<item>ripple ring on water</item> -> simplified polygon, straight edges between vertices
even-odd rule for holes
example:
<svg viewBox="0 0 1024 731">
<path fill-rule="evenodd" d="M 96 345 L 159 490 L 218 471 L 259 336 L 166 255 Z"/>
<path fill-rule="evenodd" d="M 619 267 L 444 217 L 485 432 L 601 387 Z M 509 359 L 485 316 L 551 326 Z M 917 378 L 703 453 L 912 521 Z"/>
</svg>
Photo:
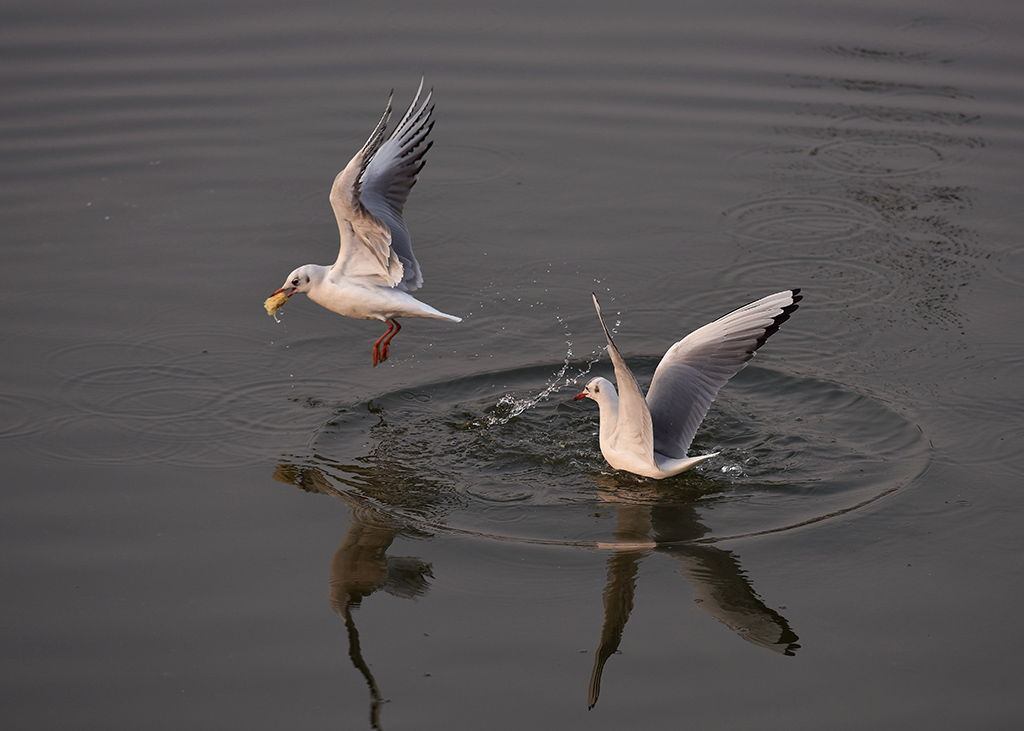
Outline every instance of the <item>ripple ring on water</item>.
<svg viewBox="0 0 1024 731">
<path fill-rule="evenodd" d="M 875 217 L 870 210 L 849 202 L 830 198 L 790 196 L 761 199 L 737 205 L 724 211 L 724 224 L 731 234 L 742 240 L 758 243 L 803 245 L 852 240 L 875 231 Z M 831 256 L 833 252 L 823 252 L 823 256 Z"/>
<path fill-rule="evenodd" d="M 540 402 L 510 421 L 489 424 L 486 415 L 510 388 L 523 397 L 545 380 L 545 369 L 536 367 L 423 386 L 415 390 L 432 396 L 429 410 L 402 397 L 401 390 L 372 398 L 374 418 L 366 418 L 370 402 L 350 405 L 316 432 L 308 456 L 290 456 L 290 472 L 314 470 L 341 500 L 357 499 L 415 529 L 471 535 L 502 541 L 593 547 L 614 546 L 614 521 L 594 521 L 595 513 L 630 506 L 681 516 L 669 542 L 714 542 L 740 536 L 765 535 L 828 520 L 869 505 L 912 483 L 927 467 L 931 451 L 919 428 L 876 400 L 833 383 L 752 366 L 741 372 L 723 392 L 698 435 L 693 451 L 722 451 L 716 466 L 653 484 L 607 471 L 597 450 L 594 418 L 561 397 Z M 640 382 L 649 380 L 658 358 L 636 359 Z M 485 383 L 507 383 L 500 391 L 466 401 L 465 392 L 486 393 Z"/>
</svg>

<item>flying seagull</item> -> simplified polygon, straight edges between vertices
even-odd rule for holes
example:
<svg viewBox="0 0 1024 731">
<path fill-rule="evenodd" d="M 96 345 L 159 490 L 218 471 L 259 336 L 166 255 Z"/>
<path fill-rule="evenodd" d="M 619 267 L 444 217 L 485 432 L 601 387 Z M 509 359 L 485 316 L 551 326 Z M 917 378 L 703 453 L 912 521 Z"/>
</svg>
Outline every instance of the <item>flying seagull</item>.
<svg viewBox="0 0 1024 731">
<path fill-rule="evenodd" d="M 391 135 L 385 139 L 385 132 L 392 110 L 391 97 L 382 117 L 367 141 L 335 179 L 329 197 L 340 229 L 340 252 L 333 266 L 307 264 L 294 270 L 266 302 L 267 312 L 272 315 L 295 293 L 304 292 L 315 302 L 332 311 L 351 318 L 378 320 L 387 323 L 389 329 L 373 344 L 372 359 L 374 367 L 388 358 L 390 341 L 401 329 L 398 318 L 432 318 L 460 322 L 462 318 L 444 313 L 416 299 L 409 293 L 419 288 L 423 281 L 420 267 L 413 253 L 409 233 L 402 217 L 404 205 L 424 163 L 424 155 L 432 144 L 427 138 L 433 126 L 431 92 L 420 102 L 423 80 L 409 108 Z"/>
</svg>

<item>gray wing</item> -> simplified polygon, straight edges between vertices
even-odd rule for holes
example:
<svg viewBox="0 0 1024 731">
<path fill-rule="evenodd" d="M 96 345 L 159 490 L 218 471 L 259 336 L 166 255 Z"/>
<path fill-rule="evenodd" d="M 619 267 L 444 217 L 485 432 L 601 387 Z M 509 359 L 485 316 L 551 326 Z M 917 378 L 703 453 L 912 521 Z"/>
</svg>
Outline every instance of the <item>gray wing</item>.
<svg viewBox="0 0 1024 731">
<path fill-rule="evenodd" d="M 387 108 L 367 141 L 335 178 L 329 197 L 338 223 L 340 236 L 339 254 L 332 270 L 344 276 L 369 278 L 389 287 L 399 286 L 404 279 L 404 266 L 391 246 L 392 235 L 389 226 L 366 207 L 362 201 L 359 180 L 384 142 L 384 131 L 391 113 L 390 97 Z"/>
<path fill-rule="evenodd" d="M 653 425 L 655 451 L 670 458 L 684 458 L 695 434 L 721 387 L 744 367 L 762 345 L 797 308 L 802 297 L 798 288 L 773 294 L 738 309 L 700 328 L 672 346 L 665 355 L 656 370 L 647 398 Z"/>
<path fill-rule="evenodd" d="M 600 305 L 596 295 L 592 293 L 594 303 L 597 314 L 608 343 L 607 351 L 613 363 L 619 400 L 617 418 L 613 438 L 617 444 L 626 443 L 632 444 L 634 453 L 649 454 L 655 467 L 653 451 L 655 433 L 652 425 L 651 414 L 641 389 L 634 376 L 624 361 L 616 347 L 602 317 Z"/>
<path fill-rule="evenodd" d="M 425 163 L 424 156 L 433 143 L 426 139 L 433 126 L 431 101 L 432 91 L 420 102 L 423 85 L 423 79 L 410 106 L 390 137 L 379 146 L 361 174 L 359 186 L 361 203 L 375 216 L 388 226 L 391 235 L 390 246 L 404 266 L 400 288 L 411 291 L 421 287 L 422 277 L 419 265 L 413 253 L 409 233 L 403 219 L 403 208 L 420 171 Z"/>
</svg>

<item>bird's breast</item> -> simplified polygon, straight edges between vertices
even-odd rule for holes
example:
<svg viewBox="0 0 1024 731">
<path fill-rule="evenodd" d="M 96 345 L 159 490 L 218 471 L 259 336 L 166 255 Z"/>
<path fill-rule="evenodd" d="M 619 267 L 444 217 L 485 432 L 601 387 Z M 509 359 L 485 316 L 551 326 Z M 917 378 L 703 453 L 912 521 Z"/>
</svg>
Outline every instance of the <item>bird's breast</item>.
<svg viewBox="0 0 1024 731">
<path fill-rule="evenodd" d="M 431 316 L 428 308 L 403 290 L 371 283 L 365 283 L 346 278 L 338 280 L 326 279 L 311 289 L 308 295 L 314 302 L 338 314 L 357 319 L 382 320 L 393 318 Z"/>
<path fill-rule="evenodd" d="M 380 312 L 382 298 L 367 287 L 352 284 L 345 281 L 339 282 L 324 280 L 308 292 L 309 298 L 325 308 L 343 316 L 359 319 L 385 319 Z"/>
</svg>

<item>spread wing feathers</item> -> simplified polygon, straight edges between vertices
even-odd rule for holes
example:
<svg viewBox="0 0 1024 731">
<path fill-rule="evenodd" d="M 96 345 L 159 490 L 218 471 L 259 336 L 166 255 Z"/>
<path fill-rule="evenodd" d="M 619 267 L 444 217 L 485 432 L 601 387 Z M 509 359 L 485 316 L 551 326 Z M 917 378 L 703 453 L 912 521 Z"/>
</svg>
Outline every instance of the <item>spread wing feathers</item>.
<svg viewBox="0 0 1024 731">
<path fill-rule="evenodd" d="M 607 349 L 614 368 L 619 401 L 615 430 L 612 437 L 616 445 L 630 444 L 635 446 L 628 451 L 635 453 L 650 454 L 652 463 L 657 468 L 653 455 L 654 435 L 651 414 L 641 389 L 634 376 L 622 358 L 603 319 L 599 302 L 596 295 L 592 293 L 594 303 L 597 314 L 608 343 Z"/>
<path fill-rule="evenodd" d="M 802 297 L 798 288 L 771 295 L 742 307 L 691 333 L 668 350 L 656 370 L 647 398 L 655 436 L 654 451 L 671 458 L 684 458 L 696 432 L 721 387 L 744 367 L 762 345 L 797 308 Z"/>
<path fill-rule="evenodd" d="M 335 179 L 330 195 L 330 201 L 338 223 L 341 241 L 338 258 L 331 270 L 346 276 L 375 278 L 388 286 L 396 286 L 403 281 L 403 264 L 392 248 L 392 234 L 388 225 L 366 207 L 361 199 L 360 181 L 370 163 L 384 142 L 384 134 L 392 109 L 390 96 L 387 108 L 367 141 Z"/>
<path fill-rule="evenodd" d="M 427 138 L 433 126 L 432 90 L 428 92 L 422 103 L 423 79 L 412 102 L 391 136 L 382 143 L 365 168 L 360 179 L 360 194 L 363 204 L 377 217 L 385 222 L 391 231 L 391 246 L 404 266 L 402 288 L 410 291 L 419 288 L 423 282 L 420 268 L 412 250 L 411 240 L 402 216 L 404 205 L 421 169 L 425 163 L 424 156 L 433 144 Z"/>
</svg>

